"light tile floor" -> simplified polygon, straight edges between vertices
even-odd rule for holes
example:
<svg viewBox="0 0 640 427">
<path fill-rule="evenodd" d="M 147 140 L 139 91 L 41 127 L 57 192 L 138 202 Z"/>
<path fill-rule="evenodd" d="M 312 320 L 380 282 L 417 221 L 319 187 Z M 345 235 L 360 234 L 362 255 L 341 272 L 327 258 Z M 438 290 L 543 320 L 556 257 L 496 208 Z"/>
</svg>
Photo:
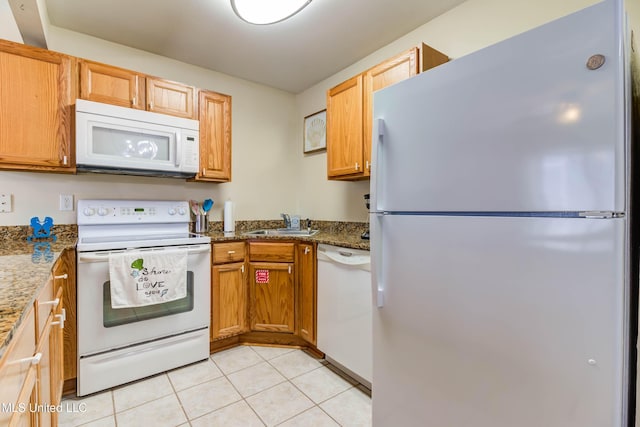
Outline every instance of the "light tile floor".
<svg viewBox="0 0 640 427">
<path fill-rule="evenodd" d="M 207 360 L 83 398 L 63 398 L 63 409 L 68 411 L 60 414 L 60 426 L 122 427 L 135 426 L 224 427 L 281 426 L 286 427 L 323 426 L 371 426 L 371 400 L 368 390 L 323 361 L 316 359 L 300 350 L 287 348 L 252 346 L 241 346 L 212 355 Z"/>
</svg>

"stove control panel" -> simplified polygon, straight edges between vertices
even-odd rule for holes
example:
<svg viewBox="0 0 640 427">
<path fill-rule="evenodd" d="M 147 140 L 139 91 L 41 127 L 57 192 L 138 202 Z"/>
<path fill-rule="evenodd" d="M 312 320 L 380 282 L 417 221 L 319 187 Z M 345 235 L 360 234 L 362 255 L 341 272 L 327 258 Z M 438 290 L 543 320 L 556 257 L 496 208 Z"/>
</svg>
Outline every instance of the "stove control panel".
<svg viewBox="0 0 640 427">
<path fill-rule="evenodd" d="M 188 201 L 152 201 L 146 200 L 142 201 L 130 200 L 78 200 L 78 225 L 85 225 L 89 224 L 98 225 L 140 223 L 188 223 L 190 220 Z"/>
</svg>

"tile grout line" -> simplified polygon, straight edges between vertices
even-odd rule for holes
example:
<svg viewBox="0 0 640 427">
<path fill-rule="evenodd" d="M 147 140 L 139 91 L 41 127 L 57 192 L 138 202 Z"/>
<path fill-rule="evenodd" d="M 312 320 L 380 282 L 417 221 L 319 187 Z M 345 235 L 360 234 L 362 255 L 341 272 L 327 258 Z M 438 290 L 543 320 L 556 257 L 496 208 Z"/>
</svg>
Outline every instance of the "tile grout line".
<svg viewBox="0 0 640 427">
<path fill-rule="evenodd" d="M 265 427 L 268 424 L 262 418 L 249 403 L 246 399 L 233 383 L 228 377 L 226 373 L 217 365 L 213 359 L 211 359 L 212 361 L 218 368 L 225 378 L 231 385 L 241 398 L 241 402 L 242 400 L 258 418 L 262 422 Z M 264 358 L 261 355 L 251 348 L 251 350 L 255 352 L 264 362 Z M 245 369 L 249 368 L 253 366 L 257 366 L 257 364 L 243 368 Z M 227 407 L 238 402 L 237 401 L 225 406 Z M 234 372 L 240 372 L 240 370 Z M 216 411 L 212 411 L 211 413 Z M 218 408 L 221 409 L 223 408 Z"/>
<path fill-rule="evenodd" d="M 270 359 L 265 361 L 271 366 L 285 378 L 292 386 L 313 403 L 312 407 L 308 408 L 303 411 L 292 416 L 278 424 L 280 425 L 310 410 L 314 407 L 316 407 L 334 421 L 335 421 L 338 426 L 342 426 L 341 424 L 319 406 L 320 404 L 315 402 L 314 400 L 298 387 L 296 385 L 292 380 L 301 376 L 320 369 L 326 366 L 321 361 L 319 366 L 304 373 L 302 373 L 291 378 L 286 377 L 277 367 L 270 363 Z M 285 353 L 283 355 L 275 357 L 271 359 L 272 360 L 285 355 L 289 353 Z M 333 396 L 329 398 L 324 400 L 324 402 L 336 396 Z M 308 355 L 305 351 L 303 353 Z M 350 388 L 354 386 L 352 384 Z"/>
<path fill-rule="evenodd" d="M 188 425 L 191 426 L 190 420 L 185 408 L 180 398 L 175 386 L 171 380 L 172 379 L 168 376 L 168 371 L 164 373 L 166 375 L 170 385 L 177 400 L 182 410 Z M 200 363 L 202 362 L 198 362 L 196 363 Z"/>
</svg>

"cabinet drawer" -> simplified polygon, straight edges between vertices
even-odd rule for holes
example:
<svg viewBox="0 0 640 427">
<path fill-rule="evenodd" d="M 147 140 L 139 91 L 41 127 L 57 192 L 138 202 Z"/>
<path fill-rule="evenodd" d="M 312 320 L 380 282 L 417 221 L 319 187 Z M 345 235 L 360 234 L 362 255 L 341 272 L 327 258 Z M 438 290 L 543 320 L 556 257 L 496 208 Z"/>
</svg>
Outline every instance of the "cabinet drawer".
<svg viewBox="0 0 640 427">
<path fill-rule="evenodd" d="M 245 256 L 245 242 L 232 242 L 230 243 L 217 243 L 213 244 L 213 263 L 215 264 L 244 261 Z"/>
<path fill-rule="evenodd" d="M 294 262 L 294 251 L 295 247 L 294 243 L 257 242 L 250 242 L 249 247 L 250 261 L 281 262 Z"/>
</svg>

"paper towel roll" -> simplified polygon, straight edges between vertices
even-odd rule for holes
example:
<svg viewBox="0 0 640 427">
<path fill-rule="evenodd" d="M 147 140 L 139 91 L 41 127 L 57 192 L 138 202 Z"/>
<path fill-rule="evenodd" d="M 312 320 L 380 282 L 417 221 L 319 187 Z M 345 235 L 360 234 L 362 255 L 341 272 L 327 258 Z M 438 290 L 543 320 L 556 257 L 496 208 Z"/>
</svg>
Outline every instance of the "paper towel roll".
<svg viewBox="0 0 640 427">
<path fill-rule="evenodd" d="M 233 203 L 229 200 L 224 202 L 224 232 L 235 232 L 235 223 L 233 219 Z"/>
</svg>

